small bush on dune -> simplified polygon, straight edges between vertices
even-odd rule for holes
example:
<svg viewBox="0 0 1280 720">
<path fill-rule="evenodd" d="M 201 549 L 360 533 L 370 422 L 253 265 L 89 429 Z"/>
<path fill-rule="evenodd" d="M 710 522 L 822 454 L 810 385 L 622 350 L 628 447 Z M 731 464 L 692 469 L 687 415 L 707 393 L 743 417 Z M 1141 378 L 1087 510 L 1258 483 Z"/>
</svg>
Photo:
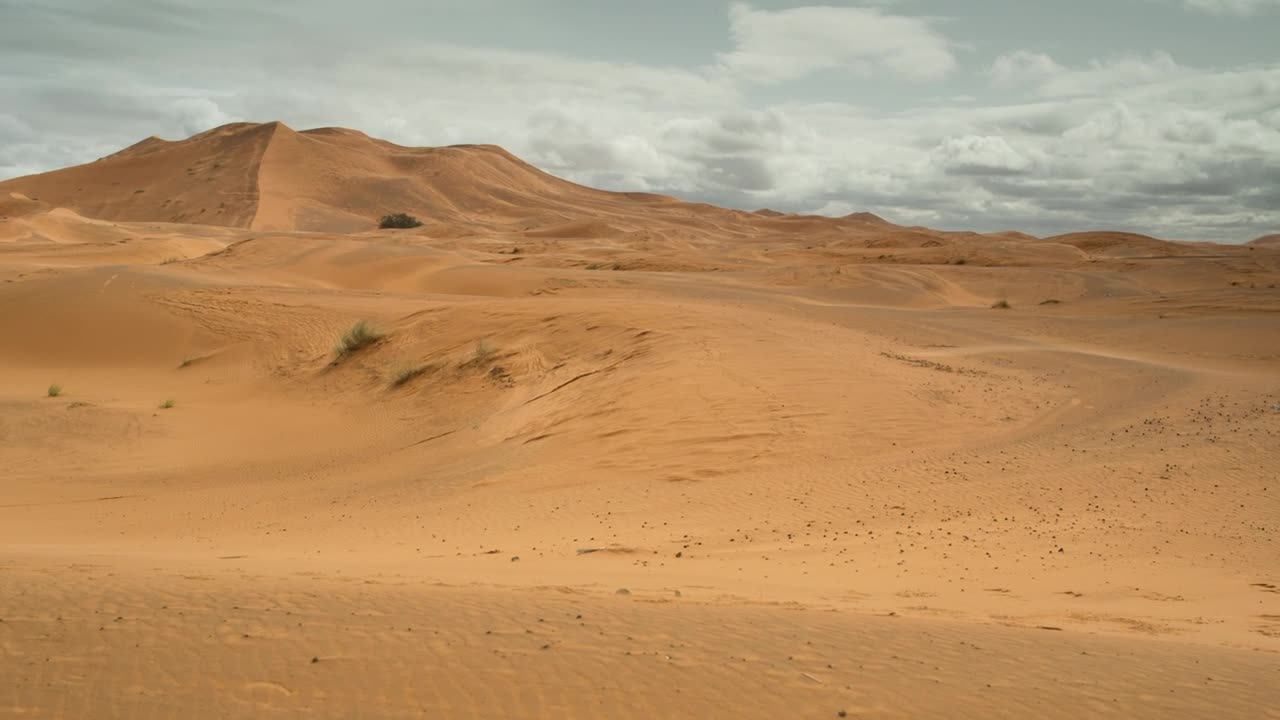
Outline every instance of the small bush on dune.
<svg viewBox="0 0 1280 720">
<path fill-rule="evenodd" d="M 176 403 L 173 399 L 168 399 L 161 403 L 159 407 L 162 409 L 170 409 L 174 407 Z"/>
<path fill-rule="evenodd" d="M 993 309 L 1011 309 L 1011 306 L 1007 300 L 1001 299 L 995 303 L 990 307 Z"/>
<path fill-rule="evenodd" d="M 470 358 L 460 364 L 460 367 L 464 369 L 473 369 L 482 368 L 488 365 L 498 355 L 497 351 L 488 344 L 483 338 L 476 342 Z"/>
<path fill-rule="evenodd" d="M 384 229 L 406 229 L 419 227 L 423 224 L 414 216 L 404 213 L 397 213 L 385 215 L 379 220 L 379 228 Z"/>
<path fill-rule="evenodd" d="M 47 390 L 47 397 L 58 397 L 62 392 L 62 387 L 56 383 L 50 385 Z"/>
<path fill-rule="evenodd" d="M 1061 303 L 1061 301 L 1057 299 L 1047 299 L 1039 303 L 1042 305 L 1056 305 Z"/>
<path fill-rule="evenodd" d="M 351 326 L 340 338 L 334 350 L 335 356 L 340 359 L 371 345 L 383 337 L 381 333 L 377 331 L 365 320 L 360 320 Z"/>
<path fill-rule="evenodd" d="M 394 388 L 402 386 L 423 374 L 427 371 L 426 366 L 414 365 L 407 365 L 397 368 L 392 372 L 390 385 Z"/>
</svg>

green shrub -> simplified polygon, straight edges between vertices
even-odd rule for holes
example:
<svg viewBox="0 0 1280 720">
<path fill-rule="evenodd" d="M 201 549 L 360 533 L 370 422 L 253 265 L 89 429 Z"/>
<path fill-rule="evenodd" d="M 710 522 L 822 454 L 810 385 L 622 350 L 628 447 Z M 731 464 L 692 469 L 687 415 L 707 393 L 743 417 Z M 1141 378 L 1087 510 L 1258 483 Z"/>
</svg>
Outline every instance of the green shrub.
<svg viewBox="0 0 1280 720">
<path fill-rule="evenodd" d="M 392 372 L 390 385 L 394 388 L 402 386 L 423 374 L 427 371 L 427 367 L 419 365 L 407 365 L 399 367 Z"/>
<path fill-rule="evenodd" d="M 376 342 L 384 336 L 377 331 L 365 320 L 360 320 L 353 324 L 340 338 L 334 349 L 335 356 L 340 359 L 358 351 Z"/>
<path fill-rule="evenodd" d="M 401 229 L 416 228 L 423 224 L 415 217 L 405 213 L 396 213 L 385 215 L 379 220 L 379 228 L 384 229 Z"/>
<path fill-rule="evenodd" d="M 58 397 L 62 392 L 62 387 L 58 384 L 55 383 L 50 385 L 47 390 L 47 397 Z"/>
</svg>

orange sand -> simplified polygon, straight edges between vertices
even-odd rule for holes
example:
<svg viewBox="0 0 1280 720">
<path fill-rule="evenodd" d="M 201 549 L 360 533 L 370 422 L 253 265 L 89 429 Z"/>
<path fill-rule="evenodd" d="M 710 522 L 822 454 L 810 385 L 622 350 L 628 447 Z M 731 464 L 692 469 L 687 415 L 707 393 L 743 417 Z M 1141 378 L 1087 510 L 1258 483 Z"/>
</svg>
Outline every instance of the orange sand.
<svg viewBox="0 0 1280 720">
<path fill-rule="evenodd" d="M 1044 239 L 899 227 L 867 213 L 836 219 L 726 210 L 652 195 L 608 193 L 557 180 L 492 147 L 406 149 L 337 128 L 302 132 L 274 124 L 226 126 L 178 143 L 152 139 L 98 162 L 0 185 L 0 672 L 0 717 L 837 717 L 1280 717 L 1280 246 L 1227 247 L 1096 231 Z M 385 334 L 371 346 L 335 360 L 337 336 L 363 318 Z M 376 217 L 404 210 L 425 220 L 418 230 L 376 231 Z"/>
</svg>

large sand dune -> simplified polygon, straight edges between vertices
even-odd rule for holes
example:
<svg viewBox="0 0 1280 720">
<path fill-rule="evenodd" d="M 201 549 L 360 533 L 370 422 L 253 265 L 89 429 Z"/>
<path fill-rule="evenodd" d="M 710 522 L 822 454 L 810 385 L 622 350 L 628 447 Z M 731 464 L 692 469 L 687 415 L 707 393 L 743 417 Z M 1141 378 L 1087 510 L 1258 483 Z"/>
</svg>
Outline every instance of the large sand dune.
<svg viewBox="0 0 1280 720">
<path fill-rule="evenodd" d="M 405 148 L 346 129 L 326 128 L 297 132 L 278 122 L 263 124 L 239 123 L 220 127 L 181 141 L 171 142 L 154 137 L 89 164 L 0 183 L 0 193 L 17 193 L 92 217 L 120 221 L 154 221 L 209 224 L 260 230 L 302 230 L 340 232 L 368 229 L 385 213 L 412 210 L 433 222 L 456 225 L 460 222 L 485 225 L 579 218 L 581 211 L 598 203 L 625 207 L 640 218 L 653 206 L 682 205 L 671 198 L 640 194 L 607 193 L 553 178 L 494 146 L 462 146 L 439 148 Z"/>
<path fill-rule="evenodd" d="M 834 219 L 727 210 L 657 196 L 599 192 L 548 176 L 495 147 L 406 149 L 339 128 L 301 132 L 272 124 L 226 126 L 178 143 L 152 139 L 90 165 L 0 184 L 0 617 L 0 714 L 18 717 L 837 717 L 1277 717 L 1280 658 L 1280 252 L 1098 232 L 1047 238 L 903 228 L 867 213 Z M 337 337 L 362 318 L 382 333 L 371 345 L 337 357 Z M 383 212 L 412 211 L 427 223 L 408 232 L 372 229 Z"/>
</svg>

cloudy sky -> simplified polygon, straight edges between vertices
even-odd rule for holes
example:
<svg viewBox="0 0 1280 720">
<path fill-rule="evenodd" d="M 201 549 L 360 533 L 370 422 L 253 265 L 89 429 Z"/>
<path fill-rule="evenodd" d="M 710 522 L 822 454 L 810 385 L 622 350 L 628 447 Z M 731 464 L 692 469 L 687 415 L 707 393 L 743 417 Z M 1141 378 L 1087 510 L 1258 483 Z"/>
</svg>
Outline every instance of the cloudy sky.
<svg viewBox="0 0 1280 720">
<path fill-rule="evenodd" d="M 555 174 L 600 187 L 662 192 L 729 206 L 838 214 L 867 209 L 900 223 L 978 230 L 1022 229 L 1038 234 L 1107 227 L 1176 238 L 1242 242 L 1280 227 L 1280 0 L 869 0 L 812 5 L 772 0 L 271 0 L 0 0 L 0 179 L 92 160 L 152 134 L 174 140 L 227 122 L 281 120 L 293 127 L 346 126 L 403 144 L 496 143 Z"/>
</svg>

